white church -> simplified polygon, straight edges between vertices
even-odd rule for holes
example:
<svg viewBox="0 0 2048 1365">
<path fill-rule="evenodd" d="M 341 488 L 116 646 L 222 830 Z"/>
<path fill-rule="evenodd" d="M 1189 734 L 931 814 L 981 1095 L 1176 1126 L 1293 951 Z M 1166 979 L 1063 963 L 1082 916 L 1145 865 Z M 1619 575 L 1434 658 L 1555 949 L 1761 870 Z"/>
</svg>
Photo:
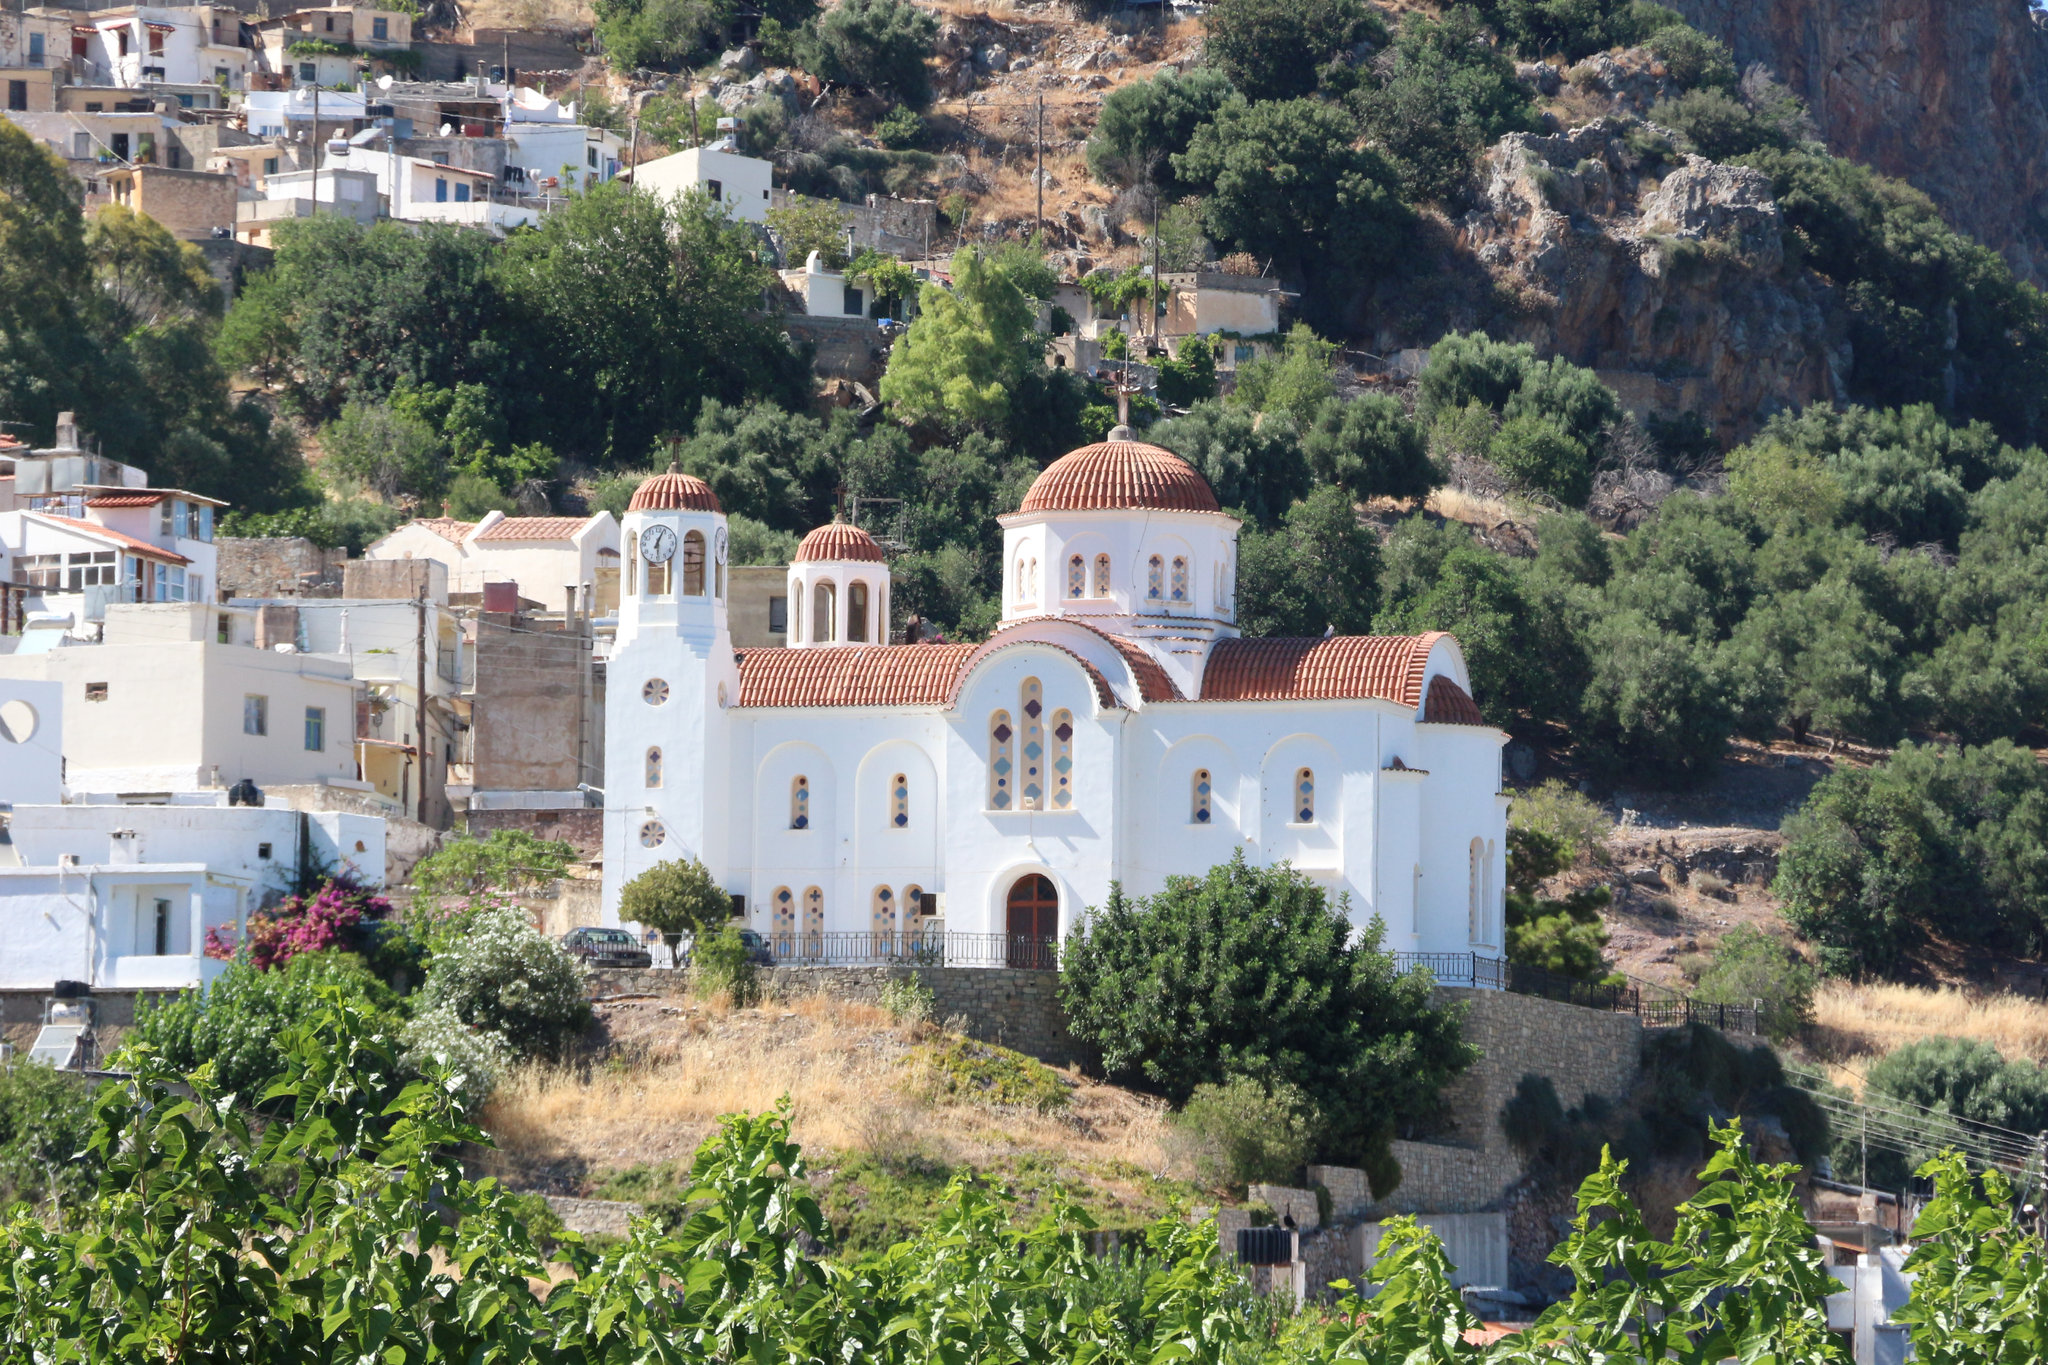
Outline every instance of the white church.
<svg viewBox="0 0 2048 1365">
<path fill-rule="evenodd" d="M 1354 922 L 1381 917 L 1391 951 L 1502 954 L 1507 801 L 1500 778 L 1505 733 L 1483 721 L 1452 636 L 1245 639 L 1235 627 L 1236 521 L 1191 465 L 1120 430 L 1049 465 L 1015 513 L 1005 516 L 1002 623 L 984 644 L 890 644 L 887 557 L 863 530 L 837 522 L 808 534 L 788 570 L 789 647 L 734 651 L 727 628 L 727 526 L 711 488 L 673 469 L 641 484 L 622 522 L 626 572 L 608 684 L 604 854 L 606 910 L 613 923 L 622 885 L 661 860 L 700 857 L 782 958 L 842 961 L 891 956 L 907 943 L 944 943 L 947 960 L 1035 965 L 1120 883 L 1132 895 L 1157 892 L 1171 875 L 1200 874 L 1241 848 L 1254 863 L 1287 863 L 1347 899 Z"/>
</svg>

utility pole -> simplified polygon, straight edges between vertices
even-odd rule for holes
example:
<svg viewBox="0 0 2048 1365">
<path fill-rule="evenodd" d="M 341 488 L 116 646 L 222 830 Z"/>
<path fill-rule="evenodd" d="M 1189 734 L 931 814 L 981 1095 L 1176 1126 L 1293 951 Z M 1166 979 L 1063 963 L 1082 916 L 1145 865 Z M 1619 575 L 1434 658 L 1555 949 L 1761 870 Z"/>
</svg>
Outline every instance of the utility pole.
<svg viewBox="0 0 2048 1365">
<path fill-rule="evenodd" d="M 314 214 L 316 217 L 320 199 L 319 181 L 321 136 L 320 132 L 319 109 L 320 88 L 317 79 L 317 62 L 316 64 L 316 80 L 314 84 L 312 129 L 310 139 L 312 151 L 313 178 L 312 182 Z"/>
<path fill-rule="evenodd" d="M 1044 141 L 1044 99 L 1042 94 L 1037 97 L 1035 146 L 1036 164 L 1035 180 L 1036 186 L 1036 206 L 1035 231 L 1042 235 L 1044 228 L 1044 168 L 1043 163 Z"/>
<path fill-rule="evenodd" d="M 415 683 L 416 687 L 416 736 L 418 760 L 417 818 L 422 825 L 427 823 L 427 779 L 429 756 L 425 647 L 426 641 L 427 596 L 424 575 L 416 591 Z"/>
<path fill-rule="evenodd" d="M 1150 298 L 1150 311 L 1152 315 L 1152 326 L 1151 331 L 1154 351 L 1158 347 L 1160 336 L 1160 325 L 1162 282 L 1160 270 L 1160 218 L 1158 186 L 1155 178 L 1152 187 L 1153 213 L 1152 290 Z"/>
</svg>

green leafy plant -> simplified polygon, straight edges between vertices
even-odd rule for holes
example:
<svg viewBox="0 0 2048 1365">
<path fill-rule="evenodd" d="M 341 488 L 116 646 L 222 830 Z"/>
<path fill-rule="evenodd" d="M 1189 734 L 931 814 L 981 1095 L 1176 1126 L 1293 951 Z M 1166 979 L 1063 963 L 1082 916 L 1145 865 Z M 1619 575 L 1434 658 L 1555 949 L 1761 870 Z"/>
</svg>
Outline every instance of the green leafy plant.
<svg viewBox="0 0 2048 1365">
<path fill-rule="evenodd" d="M 541 839 L 520 830 L 498 829 L 481 839 L 472 836 L 454 838 L 415 865 L 411 879 L 417 894 L 424 897 L 471 896 L 490 891 L 519 893 L 535 891 L 563 877 L 576 858 L 574 847 L 565 842 Z"/>
<path fill-rule="evenodd" d="M 692 988 L 700 995 L 726 995 L 734 1006 L 743 1007 L 756 1003 L 760 999 L 761 989 L 753 954 L 737 926 L 729 924 L 718 933 L 700 940 L 691 956 Z"/>
<path fill-rule="evenodd" d="M 1300 1089 L 1285 1082 L 1266 1084 L 1243 1075 L 1218 1083 L 1197 1085 L 1173 1120 L 1174 1144 L 1194 1171 L 1197 1182 L 1207 1188 L 1228 1190 L 1241 1194 L 1251 1182 L 1292 1183 L 1315 1147 L 1322 1124 L 1315 1106 Z"/>
<path fill-rule="evenodd" d="M 851 219 L 842 207 L 828 200 L 804 198 L 786 206 L 767 209 L 765 217 L 768 227 L 780 245 L 785 263 L 791 269 L 803 269 L 812 253 L 818 254 L 823 269 L 837 272 L 848 265 L 847 228 Z"/>
<path fill-rule="evenodd" d="M 463 1025 L 497 1035 L 514 1057 L 556 1056 L 580 1034 L 590 1017 L 581 966 L 557 943 L 538 934 L 526 913 L 507 900 L 487 896 L 464 917 L 460 932 L 437 945 L 417 1000 L 422 1013 L 445 1010 Z"/>
<path fill-rule="evenodd" d="M 938 1095 L 953 1102 L 1028 1109 L 1044 1114 L 1067 1108 L 1072 1090 L 1053 1069 L 1020 1052 L 954 1034 L 948 1034 L 920 1046 L 914 1055 L 926 1068 Z"/>
<path fill-rule="evenodd" d="M 1759 1005 L 1764 1032 L 1780 1043 L 1791 1038 L 1811 1019 L 1817 972 L 1790 945 L 1751 925 L 1738 925 L 1722 938 L 1704 959 L 1689 965 L 1695 968 L 1690 995 L 1707 1004 Z"/>
<path fill-rule="evenodd" d="M 914 1026 L 932 1022 L 936 1008 L 936 997 L 931 988 L 914 971 L 905 976 L 893 977 L 883 983 L 876 1002 L 899 1024 Z"/>
</svg>

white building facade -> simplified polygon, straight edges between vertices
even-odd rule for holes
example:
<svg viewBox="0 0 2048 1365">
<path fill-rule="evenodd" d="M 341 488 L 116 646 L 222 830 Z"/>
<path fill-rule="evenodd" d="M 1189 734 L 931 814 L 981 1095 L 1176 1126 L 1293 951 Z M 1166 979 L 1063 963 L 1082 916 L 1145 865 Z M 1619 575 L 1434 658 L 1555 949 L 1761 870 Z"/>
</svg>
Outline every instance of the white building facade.
<svg viewBox="0 0 2048 1365">
<path fill-rule="evenodd" d="M 853 526 L 813 531 L 789 568 L 790 648 L 733 651 L 727 624 L 726 526 L 710 487 L 674 470 L 643 483 L 623 520 L 626 569 L 608 687 L 605 854 L 607 912 L 615 916 L 621 886 L 660 861 L 698 856 L 744 905 L 748 922 L 794 958 L 880 955 L 943 924 L 948 959 L 1034 965 L 1118 884 L 1140 895 L 1244 853 L 1256 864 L 1289 863 L 1347 901 L 1355 924 L 1381 917 L 1390 950 L 1502 955 L 1507 800 L 1499 776 L 1504 733 L 1482 720 L 1452 636 L 1244 640 L 1234 624 L 1237 525 L 1194 469 L 1161 448 L 1115 439 L 1073 452 L 1046 469 L 1005 527 L 1004 613 L 1000 628 L 982 645 L 888 645 L 888 567 L 879 546 Z"/>
</svg>

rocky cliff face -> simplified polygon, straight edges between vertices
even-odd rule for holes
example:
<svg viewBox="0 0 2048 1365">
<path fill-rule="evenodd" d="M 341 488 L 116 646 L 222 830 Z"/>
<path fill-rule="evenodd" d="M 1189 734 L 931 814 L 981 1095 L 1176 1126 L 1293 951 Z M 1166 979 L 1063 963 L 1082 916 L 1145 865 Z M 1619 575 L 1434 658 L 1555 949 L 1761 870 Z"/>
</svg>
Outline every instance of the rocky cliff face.
<svg viewBox="0 0 2048 1365">
<path fill-rule="evenodd" d="M 1782 219 L 1766 177 L 1750 169 L 1718 165 L 1695 156 L 1663 158 L 1634 149 L 1623 121 L 1605 118 L 1556 136 L 1510 135 L 1487 153 L 1481 202 L 1457 224 L 1461 244 L 1521 301 L 1513 320 L 1492 329 L 1596 369 L 1632 409 L 1699 412 L 1726 437 L 1743 438 L 1774 410 L 1840 397 L 1850 356 L 1831 318 L 1828 287 L 1809 272 L 1785 266 Z"/>
<path fill-rule="evenodd" d="M 1932 196 L 1952 224 L 2004 253 L 2019 273 L 2037 283 L 2048 282 L 2048 29 L 2024 0 L 1667 0 L 1694 25 L 1730 44 L 1739 65 L 1762 61 L 1805 101 L 1830 151 L 1910 182 Z"/>
</svg>

